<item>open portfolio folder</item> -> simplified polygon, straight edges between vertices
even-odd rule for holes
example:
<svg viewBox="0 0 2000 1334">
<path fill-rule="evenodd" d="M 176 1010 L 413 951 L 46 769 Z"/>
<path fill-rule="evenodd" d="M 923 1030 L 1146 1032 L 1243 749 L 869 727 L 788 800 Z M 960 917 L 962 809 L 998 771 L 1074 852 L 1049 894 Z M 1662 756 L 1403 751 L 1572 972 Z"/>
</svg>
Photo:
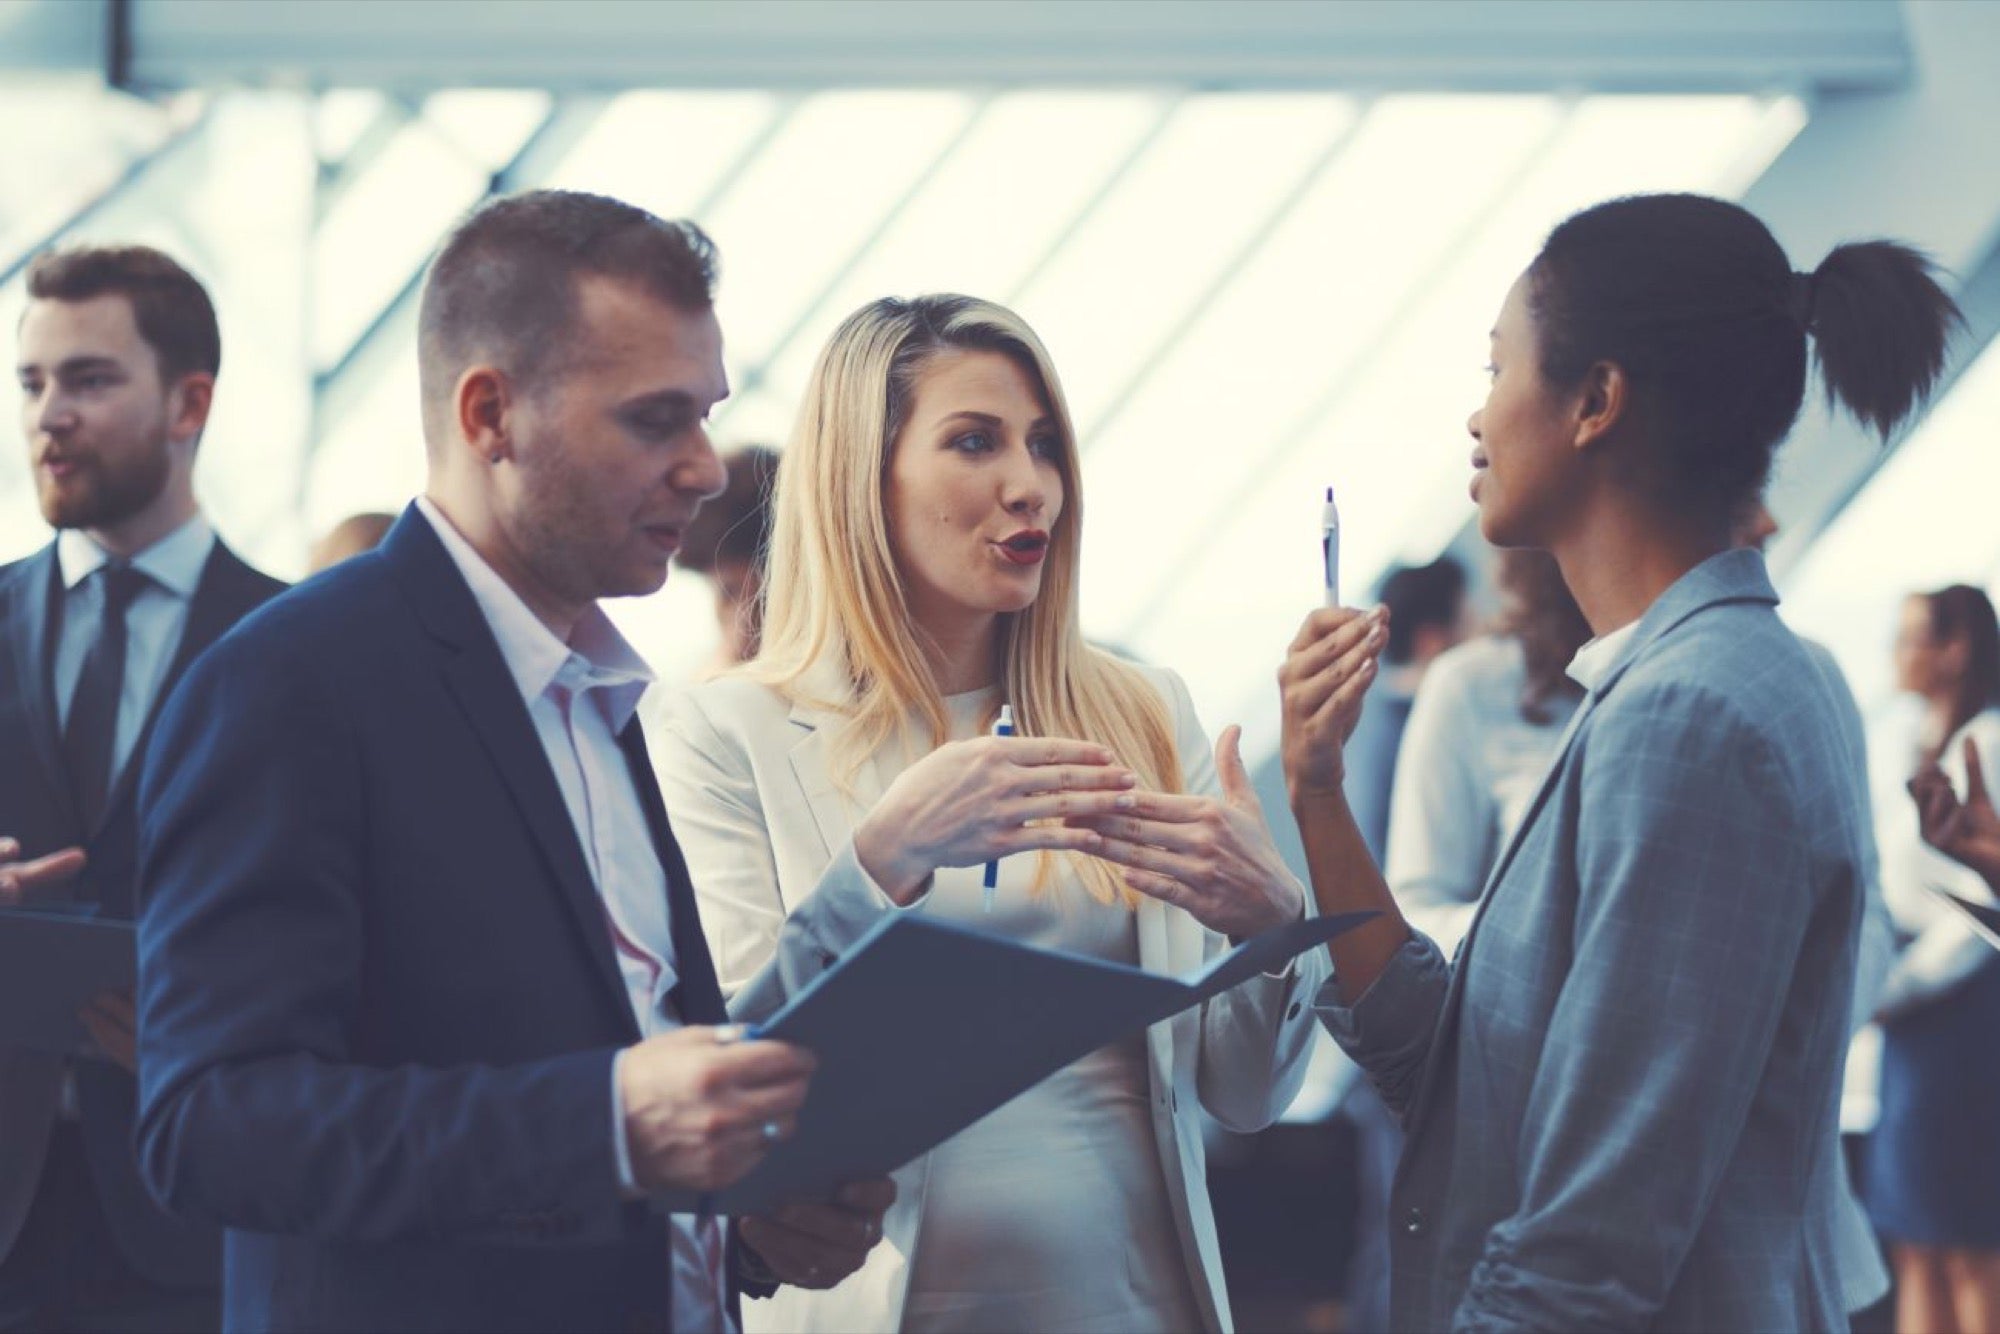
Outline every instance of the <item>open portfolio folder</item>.
<svg viewBox="0 0 2000 1334">
<path fill-rule="evenodd" d="M 0 909 L 0 1046 L 72 1053 L 91 1045 L 77 1016 L 93 997 L 104 991 L 131 989 L 136 975 L 136 948 L 132 922 L 102 919 L 72 911 Z"/>
<path fill-rule="evenodd" d="M 1971 927 L 1990 945 L 2000 949 L 2000 905 L 1972 901 L 1940 885 L 1926 884 L 1928 889 L 1955 908 L 1968 919 Z"/>
<path fill-rule="evenodd" d="M 656 1196 L 656 1206 L 677 1212 L 758 1213 L 789 1199 L 823 1197 L 846 1181 L 887 1175 L 1091 1050 L 1187 1009 L 1334 937 L 1375 914 L 1308 919 L 1259 935 L 1185 979 L 1044 949 L 914 915 L 888 918 L 760 1028 L 760 1035 L 802 1045 L 819 1059 L 795 1133 L 737 1185 L 705 1199 L 686 1191 Z"/>
</svg>

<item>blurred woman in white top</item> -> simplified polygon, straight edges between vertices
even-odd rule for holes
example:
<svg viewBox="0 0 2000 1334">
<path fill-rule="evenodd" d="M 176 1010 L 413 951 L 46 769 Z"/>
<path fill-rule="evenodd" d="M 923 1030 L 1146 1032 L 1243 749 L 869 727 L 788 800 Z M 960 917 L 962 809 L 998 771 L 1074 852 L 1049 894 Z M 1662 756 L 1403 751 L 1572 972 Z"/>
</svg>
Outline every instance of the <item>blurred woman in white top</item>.
<svg viewBox="0 0 2000 1334">
<path fill-rule="evenodd" d="M 1896 1274 L 1898 1330 L 1942 1334 L 2000 1329 L 2000 1146 L 1992 1132 L 2000 1120 L 2000 1068 L 1992 1059 L 1995 1032 L 2000 1029 L 2000 956 L 1975 935 L 1966 919 L 1930 891 L 1937 886 L 1979 902 L 1990 895 L 1976 872 L 1919 841 L 1919 811 L 1904 801 L 1887 804 L 1882 814 L 1883 889 L 1890 913 L 1909 944 L 1897 958 L 1878 1004 L 1882 1031 L 1881 1112 L 1867 1159 L 1866 1199 L 1878 1227 L 1889 1243 Z M 1898 686 L 1923 701 L 1924 720 L 1917 761 L 1922 772 L 1942 776 L 1948 792 L 1969 791 L 1966 740 L 1984 763 L 1984 788 L 2000 781 L 2000 618 L 1983 590 L 1957 585 L 1906 599 L 1894 651 Z"/>
<path fill-rule="evenodd" d="M 1228 729 L 1212 754 L 1178 676 L 1124 663 L 1085 645 L 1078 629 L 1080 494 L 1075 438 L 1058 379 L 1039 340 L 1011 311 L 967 297 L 877 301 L 846 319 L 818 359 L 778 475 L 762 651 L 744 670 L 699 687 L 669 704 L 659 767 L 725 991 L 742 1020 L 769 1015 L 885 915 L 910 911 L 1041 945 L 1172 973 L 1194 968 L 1239 938 L 1301 917 L 1305 895 L 1276 853 Z M 745 1306 L 746 1330 L 1224 1330 L 1231 1325 L 1204 1171 L 1198 1108 L 1238 1131 L 1267 1125 L 1296 1092 L 1309 1047 L 1310 997 L 1327 972 L 1323 950 L 1081 1060 L 894 1174 L 900 1193 L 868 1264 L 830 1291 L 788 1289 Z M 1089 854 L 1119 851 L 1115 819 L 1128 810 L 1169 821 L 1181 872 L 1174 906 L 1134 892 L 1129 872 Z M 1012 706 L 1018 737 L 988 736 L 1003 700 Z M 982 865 L 1003 857 L 991 910 L 983 904 Z"/>
<path fill-rule="evenodd" d="M 1495 576 L 1504 600 L 1498 632 L 1470 640 L 1438 657 L 1417 696 L 1403 741 L 1383 873 L 1404 913 L 1449 956 L 1463 934 L 1499 850 L 1522 819 L 1584 691 L 1566 674 L 1571 658 L 1592 635 L 1552 556 L 1538 550 L 1499 551 Z"/>
</svg>

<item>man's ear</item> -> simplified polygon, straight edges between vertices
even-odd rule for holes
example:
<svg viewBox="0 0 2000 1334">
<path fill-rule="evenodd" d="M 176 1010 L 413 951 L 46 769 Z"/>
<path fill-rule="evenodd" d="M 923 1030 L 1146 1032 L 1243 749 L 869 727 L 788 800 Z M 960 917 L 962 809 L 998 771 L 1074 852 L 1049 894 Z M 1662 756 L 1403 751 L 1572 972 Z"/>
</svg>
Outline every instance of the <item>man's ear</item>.
<svg viewBox="0 0 2000 1334">
<path fill-rule="evenodd" d="M 183 374 L 168 394 L 168 437 L 175 441 L 189 441 L 198 439 L 205 428 L 212 405 L 216 376 L 204 370 Z"/>
<path fill-rule="evenodd" d="M 1601 361 L 1592 365 L 1586 373 L 1574 399 L 1573 447 L 1579 450 L 1589 449 L 1605 439 L 1630 411 L 1631 386 L 1624 369 L 1615 362 Z"/>
<path fill-rule="evenodd" d="M 453 416 L 459 438 L 487 464 L 497 464 L 512 457 L 510 421 L 514 401 L 512 384 L 504 372 L 492 366 L 474 365 L 461 374 L 455 386 L 453 402 Z"/>
</svg>

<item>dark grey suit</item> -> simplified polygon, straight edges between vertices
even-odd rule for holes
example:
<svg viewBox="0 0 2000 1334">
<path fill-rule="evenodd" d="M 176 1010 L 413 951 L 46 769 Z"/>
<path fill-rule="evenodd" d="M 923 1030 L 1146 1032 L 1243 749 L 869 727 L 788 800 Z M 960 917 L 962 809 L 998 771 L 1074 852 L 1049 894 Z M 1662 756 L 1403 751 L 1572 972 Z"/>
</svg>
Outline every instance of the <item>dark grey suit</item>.
<svg viewBox="0 0 2000 1334">
<path fill-rule="evenodd" d="M 54 544 L 0 569 L 0 620 L 6 646 L 0 650 L 0 833 L 20 839 L 27 858 L 72 845 L 84 846 L 90 863 L 71 891 L 111 917 L 134 916 L 135 779 L 159 706 L 190 663 L 244 615 L 285 587 L 245 564 L 218 541 L 204 566 L 180 639 L 140 735 L 94 828 L 84 828 L 62 756 L 51 672 L 61 619 L 60 578 Z M 215 1230 L 179 1223 L 162 1212 L 139 1181 L 132 1145 L 137 1086 L 130 1075 L 105 1060 L 80 1060 L 74 1066 L 82 1145 L 89 1169 L 72 1183 L 76 1189 L 92 1189 L 122 1263 L 149 1281 L 184 1288 L 215 1288 L 219 1281 L 219 1239 Z M 0 1262 L 25 1243 L 22 1235 L 43 1174 L 56 1122 L 64 1059 L 51 1053 L 0 1050 Z M 45 1275 L 15 1275 L 0 1267 L 0 1322 L 22 1298 L 8 1295 L 9 1282 L 40 1280 Z"/>
</svg>

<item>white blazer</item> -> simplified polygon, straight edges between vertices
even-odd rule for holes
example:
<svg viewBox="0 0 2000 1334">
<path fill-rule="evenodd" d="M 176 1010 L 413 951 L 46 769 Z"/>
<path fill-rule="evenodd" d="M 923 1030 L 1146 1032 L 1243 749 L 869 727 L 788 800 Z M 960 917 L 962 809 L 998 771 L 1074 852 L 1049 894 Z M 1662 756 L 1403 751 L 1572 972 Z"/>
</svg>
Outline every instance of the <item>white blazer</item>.
<svg viewBox="0 0 2000 1334">
<path fill-rule="evenodd" d="M 728 676 L 667 700 L 655 758 L 673 828 L 688 864 L 723 992 L 739 1020 L 766 1017 L 826 968 L 885 914 L 901 910 L 863 873 L 853 850 L 852 827 L 904 767 L 895 755 L 879 753 L 854 776 L 852 797 L 843 795 L 829 766 L 829 744 L 845 721 L 840 713 L 791 704 L 770 687 Z M 1251 1132 L 1271 1123 L 1299 1090 L 1312 1042 L 1310 999 L 1330 972 L 1326 952 L 1313 949 L 1282 976 L 1262 976 L 1148 1031 L 1155 1135 L 1191 1287 L 1208 1330 L 1232 1329 L 1210 1200 L 1198 1106 L 1231 1130 Z M 925 1201 L 927 1155 L 894 1172 L 899 1196 L 884 1221 L 884 1238 L 858 1272 L 829 1292 L 786 1288 L 743 1307 L 746 1332 L 897 1330 Z M 1136 909 L 1140 964 L 1151 971 L 1184 974 L 1227 948 L 1227 942 L 1181 910 L 1147 899 Z M 1145 669 L 1171 708 L 1187 792 L 1218 794 L 1212 751 L 1183 684 L 1173 672 Z"/>
</svg>

